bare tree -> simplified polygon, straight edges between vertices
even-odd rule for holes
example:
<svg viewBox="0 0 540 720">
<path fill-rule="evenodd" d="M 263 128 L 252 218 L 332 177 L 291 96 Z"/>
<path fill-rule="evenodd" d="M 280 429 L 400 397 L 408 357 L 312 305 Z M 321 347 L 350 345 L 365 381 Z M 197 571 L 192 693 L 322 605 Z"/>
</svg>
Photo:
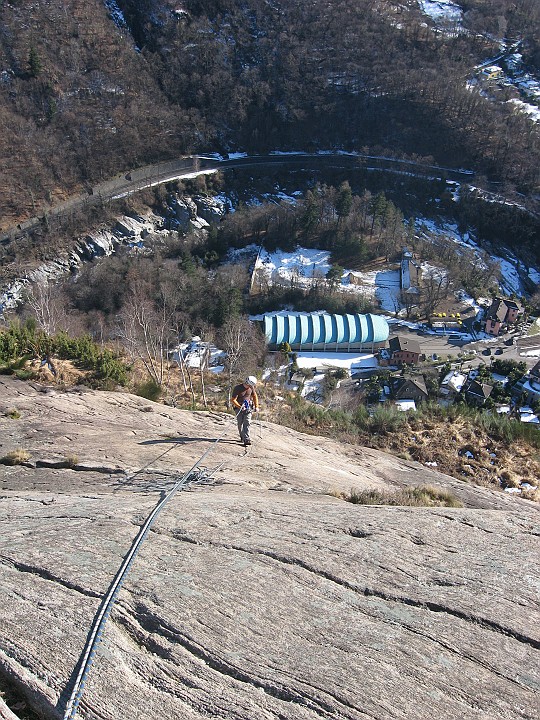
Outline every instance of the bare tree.
<svg viewBox="0 0 540 720">
<path fill-rule="evenodd" d="M 448 274 L 443 271 L 433 268 L 424 274 L 422 286 L 422 292 L 426 316 L 431 316 L 440 305 L 448 296 L 450 289 L 450 280 Z"/>
<path fill-rule="evenodd" d="M 220 342 L 227 355 L 226 366 L 228 374 L 228 404 L 229 408 L 234 376 L 240 373 L 247 373 L 255 367 L 264 347 L 264 340 L 260 331 L 245 317 L 233 317 L 226 322 L 222 329 Z"/>
<path fill-rule="evenodd" d="M 153 381 L 160 387 L 167 385 L 169 365 L 168 360 L 170 351 L 178 336 L 175 327 L 175 307 L 168 302 L 166 297 L 162 293 L 158 303 L 152 301 L 151 290 L 147 283 L 137 282 L 133 287 L 119 316 L 120 324 L 120 336 L 125 346 L 132 358 L 140 360 Z"/>
<path fill-rule="evenodd" d="M 27 303 L 33 312 L 39 327 L 48 335 L 54 335 L 60 328 L 61 323 L 65 318 L 65 313 L 58 290 L 45 281 L 33 284 L 27 293 L 26 297 Z"/>
<path fill-rule="evenodd" d="M 399 296 L 400 303 L 402 307 L 404 307 L 406 314 L 406 318 L 409 319 L 412 313 L 414 307 L 416 307 L 419 299 L 419 294 L 417 290 L 413 288 L 408 289 L 410 290 L 401 290 Z"/>
</svg>

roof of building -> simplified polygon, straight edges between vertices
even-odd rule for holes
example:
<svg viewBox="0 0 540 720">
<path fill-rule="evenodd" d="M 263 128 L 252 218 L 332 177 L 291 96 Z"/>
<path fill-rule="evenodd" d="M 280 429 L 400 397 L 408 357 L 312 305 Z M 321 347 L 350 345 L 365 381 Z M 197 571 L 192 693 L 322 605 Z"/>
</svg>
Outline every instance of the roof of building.
<svg viewBox="0 0 540 720">
<path fill-rule="evenodd" d="M 416 411 L 416 404 L 414 400 L 403 399 L 405 400 L 395 400 L 395 404 L 398 410 L 402 411 L 406 411 L 411 410 Z"/>
<path fill-rule="evenodd" d="M 398 378 L 394 383 L 394 394 L 396 398 L 403 399 L 407 399 L 407 394 L 420 391 L 421 394 L 427 397 L 428 393 L 424 378 L 423 376 L 416 376 L 412 377 Z"/>
<path fill-rule="evenodd" d="M 421 348 L 419 342 L 412 338 L 405 337 L 401 336 L 395 336 L 389 340 L 389 348 L 392 353 L 399 352 L 409 352 L 419 354 L 421 354 Z"/>
<path fill-rule="evenodd" d="M 514 300 L 499 297 L 495 297 L 487 313 L 487 319 L 496 320 L 500 322 L 504 322 L 509 309 L 513 309 L 519 312 L 522 309 L 520 303 Z"/>
<path fill-rule="evenodd" d="M 540 378 L 540 359 L 533 367 L 530 371 L 530 375 L 534 378 Z"/>
<path fill-rule="evenodd" d="M 278 345 L 284 342 L 294 345 L 329 344 L 350 344 L 379 343 L 388 340 L 389 328 L 387 321 L 381 316 L 370 314 L 356 314 L 338 315 L 323 313 L 290 313 L 266 314 L 264 318 L 264 330 L 267 341 L 271 344 Z"/>
<path fill-rule="evenodd" d="M 465 374 L 455 371 L 450 371 L 444 378 L 441 383 L 441 386 L 446 386 L 451 388 L 458 393 L 461 390 L 467 379 L 467 377 Z"/>
<path fill-rule="evenodd" d="M 467 393 L 486 399 L 490 396 L 493 390 L 493 386 L 474 380 L 467 386 L 466 391 Z"/>
<path fill-rule="evenodd" d="M 508 309 L 505 302 L 502 298 L 495 298 L 487 312 L 487 319 L 496 321 L 503 322 L 506 316 Z"/>
</svg>

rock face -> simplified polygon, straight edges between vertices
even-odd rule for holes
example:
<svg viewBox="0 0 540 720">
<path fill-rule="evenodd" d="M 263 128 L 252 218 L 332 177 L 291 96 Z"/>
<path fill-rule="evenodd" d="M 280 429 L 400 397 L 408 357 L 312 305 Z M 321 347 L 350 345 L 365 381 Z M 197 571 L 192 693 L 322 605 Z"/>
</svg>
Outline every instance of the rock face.
<svg viewBox="0 0 540 720">
<path fill-rule="evenodd" d="M 264 422 L 255 431 L 251 454 L 242 458 L 232 417 L 222 414 L 191 413 L 167 408 L 130 395 L 79 390 L 41 392 L 40 388 L 5 378 L 0 379 L 0 457 L 19 448 L 28 452 L 25 465 L 0 466 L 2 532 L 0 538 L 0 688 L 9 687 L 12 709 L 22 704 L 46 718 L 63 717 L 73 678 L 99 605 L 140 528 L 165 491 L 209 449 L 203 463 L 216 482 L 176 494 L 161 512 L 132 566 L 109 619 L 84 689 L 78 717 L 93 718 L 281 720 L 423 718 L 506 720 L 536 718 L 540 699 L 539 644 L 538 509 L 529 502 L 465 484 L 382 453 L 308 436 Z M 466 506 L 460 509 L 357 506 L 327 494 L 331 489 L 380 488 L 426 483 L 451 489 Z"/>
<path fill-rule="evenodd" d="M 47 283 L 78 272 L 84 263 L 113 254 L 122 246 L 139 252 L 145 249 L 145 241 L 167 238 L 171 232 L 164 227 L 166 219 L 150 212 L 144 216 L 136 215 L 119 217 L 113 227 L 101 229 L 78 239 L 70 250 L 65 251 L 53 259 L 27 271 L 24 277 L 13 280 L 5 287 L 0 287 L 0 315 L 4 310 L 17 308 L 30 283 Z M 171 208 L 176 217 L 180 229 L 206 230 L 210 223 L 197 215 L 197 205 L 189 198 L 172 200 Z M 205 206 L 210 216 L 213 212 L 219 214 L 219 208 L 223 209 L 223 205 L 209 197 Z"/>
<path fill-rule="evenodd" d="M 193 199 L 197 208 L 197 214 L 210 224 L 218 224 L 225 214 L 225 209 L 224 202 L 214 197 L 204 196 L 195 196 Z"/>
</svg>

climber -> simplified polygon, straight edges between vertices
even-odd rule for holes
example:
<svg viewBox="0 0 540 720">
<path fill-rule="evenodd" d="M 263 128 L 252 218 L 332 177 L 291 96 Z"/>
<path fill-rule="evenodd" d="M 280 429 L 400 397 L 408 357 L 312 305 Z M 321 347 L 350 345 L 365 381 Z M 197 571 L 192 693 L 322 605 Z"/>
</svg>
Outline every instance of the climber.
<svg viewBox="0 0 540 720">
<path fill-rule="evenodd" d="M 259 409 L 258 397 L 255 388 L 257 381 L 256 377 L 252 376 L 248 376 L 245 381 L 234 388 L 232 394 L 232 404 L 237 414 L 237 423 L 241 441 L 245 447 L 251 445 L 250 434 L 250 427 L 253 412 L 257 412 Z"/>
</svg>

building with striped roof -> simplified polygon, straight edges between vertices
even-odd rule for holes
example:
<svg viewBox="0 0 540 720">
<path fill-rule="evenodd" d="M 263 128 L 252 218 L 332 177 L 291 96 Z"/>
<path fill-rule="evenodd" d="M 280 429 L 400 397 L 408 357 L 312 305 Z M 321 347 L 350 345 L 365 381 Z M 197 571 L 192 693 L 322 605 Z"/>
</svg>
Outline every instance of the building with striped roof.
<svg viewBox="0 0 540 720">
<path fill-rule="evenodd" d="M 323 313 L 291 313 L 272 313 L 264 316 L 263 327 L 267 342 L 271 348 L 278 348 L 284 343 L 288 343 L 292 350 L 347 352 L 363 350 L 372 352 L 385 344 L 389 336 L 389 327 L 387 321 L 380 316 L 372 314 L 353 314 L 339 315 Z"/>
</svg>

